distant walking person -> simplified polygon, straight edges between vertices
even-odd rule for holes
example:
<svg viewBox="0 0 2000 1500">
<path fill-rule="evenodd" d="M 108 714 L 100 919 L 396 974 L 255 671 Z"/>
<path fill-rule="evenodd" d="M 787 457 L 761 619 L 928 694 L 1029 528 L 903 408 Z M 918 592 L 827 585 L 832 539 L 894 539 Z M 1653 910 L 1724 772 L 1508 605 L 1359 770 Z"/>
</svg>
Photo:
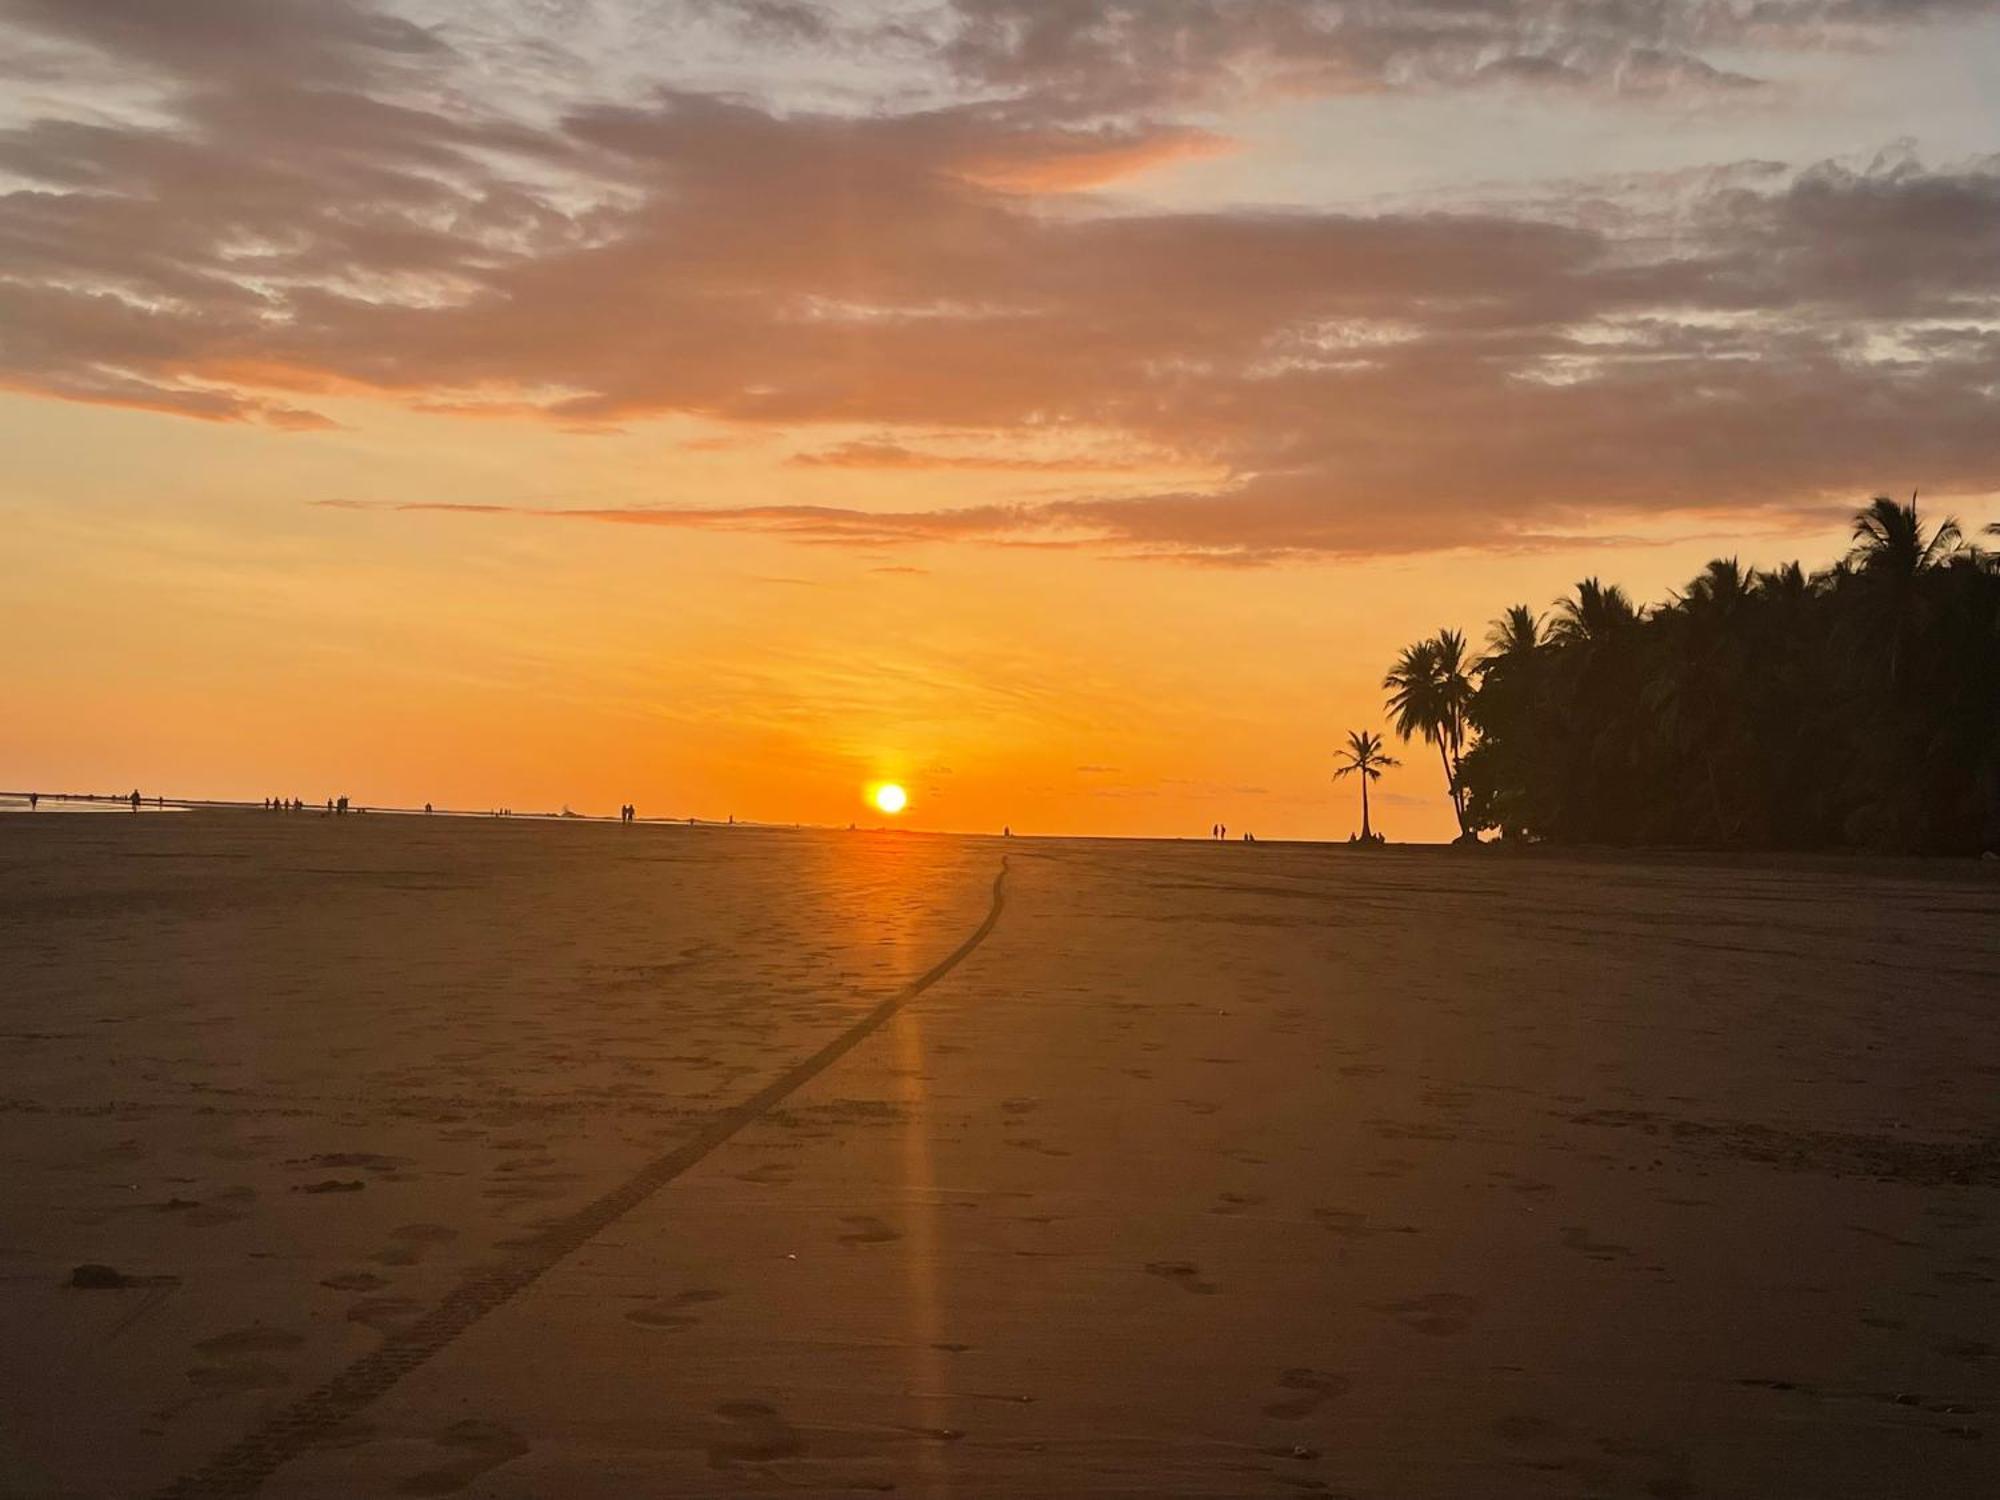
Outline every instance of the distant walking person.
<svg viewBox="0 0 2000 1500">
<path fill-rule="evenodd" d="M 1218 838 L 1222 840 L 1226 840 L 1227 834 L 1227 824 L 1220 824 L 1218 827 Z"/>
<path fill-rule="evenodd" d="M 135 788 L 131 793 L 129 798 L 131 809 L 135 813 L 139 810 L 141 803 L 141 797 L 139 791 Z"/>
<path fill-rule="evenodd" d="M 30 791 L 29 797 L 30 811 L 35 811 L 38 805 L 39 793 Z"/>
</svg>

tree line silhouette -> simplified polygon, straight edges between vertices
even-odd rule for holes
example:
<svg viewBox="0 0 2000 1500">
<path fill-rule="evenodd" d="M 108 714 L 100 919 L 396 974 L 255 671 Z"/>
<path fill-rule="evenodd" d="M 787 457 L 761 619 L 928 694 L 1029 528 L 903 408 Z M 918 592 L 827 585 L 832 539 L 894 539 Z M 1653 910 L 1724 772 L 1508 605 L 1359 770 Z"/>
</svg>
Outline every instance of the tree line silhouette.
<svg viewBox="0 0 2000 1500">
<path fill-rule="evenodd" d="M 1969 544 L 1953 519 L 1926 529 L 1914 498 L 1907 505 L 1880 497 L 1855 515 L 1852 550 L 1833 566 L 1809 574 L 1797 562 L 1769 571 L 1745 570 L 1735 558 L 1717 559 L 1667 603 L 1640 608 L 1618 587 L 1587 578 L 1545 618 L 1518 604 L 1493 621 L 1484 654 L 1470 656 L 1463 633 L 1448 629 L 1405 648 L 1383 681 L 1395 734 L 1436 747 L 1464 839 L 1495 829 L 1507 838 L 1621 844 L 1801 848 L 1850 847 L 1913 852 L 1968 853 L 2000 847 L 2000 556 Z M 1351 774 L 1358 747 L 1351 735 L 1341 774 Z M 1381 765 L 1379 739 L 1364 759 Z"/>
</svg>

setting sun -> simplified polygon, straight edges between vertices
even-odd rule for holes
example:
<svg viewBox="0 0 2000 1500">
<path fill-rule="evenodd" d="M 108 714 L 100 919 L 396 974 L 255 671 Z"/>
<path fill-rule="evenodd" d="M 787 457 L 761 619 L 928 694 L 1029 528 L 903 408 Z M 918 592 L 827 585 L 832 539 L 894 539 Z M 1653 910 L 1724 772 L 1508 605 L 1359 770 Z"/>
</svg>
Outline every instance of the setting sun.
<svg viewBox="0 0 2000 1500">
<path fill-rule="evenodd" d="M 877 787 L 872 794 L 872 802 L 882 813 L 893 815 L 902 812 L 907 804 L 907 795 L 903 787 L 893 783 L 886 783 Z"/>
</svg>

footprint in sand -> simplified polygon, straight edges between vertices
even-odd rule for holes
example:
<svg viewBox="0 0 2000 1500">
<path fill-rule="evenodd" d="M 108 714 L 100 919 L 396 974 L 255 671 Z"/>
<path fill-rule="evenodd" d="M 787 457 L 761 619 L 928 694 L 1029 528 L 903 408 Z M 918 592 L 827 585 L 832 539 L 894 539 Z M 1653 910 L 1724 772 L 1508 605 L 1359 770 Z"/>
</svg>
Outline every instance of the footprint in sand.
<svg viewBox="0 0 2000 1500">
<path fill-rule="evenodd" d="M 188 1382 L 199 1390 L 216 1393 L 271 1389 L 279 1388 L 289 1383 L 291 1376 L 284 1369 L 264 1361 L 236 1361 L 227 1364 L 191 1367 L 186 1373 Z"/>
<path fill-rule="evenodd" d="M 391 1296 L 390 1297 L 366 1298 L 351 1305 L 346 1314 L 348 1321 L 359 1323 L 383 1334 L 393 1333 L 412 1321 L 422 1310 L 422 1305 L 411 1298 Z"/>
<path fill-rule="evenodd" d="M 285 1165 L 296 1168 L 317 1169 L 361 1169 L 380 1175 L 393 1173 L 410 1164 L 409 1159 L 366 1152 L 330 1152 L 287 1160 Z"/>
<path fill-rule="evenodd" d="M 1237 1215 L 1263 1205 L 1268 1201 L 1266 1197 L 1258 1194 L 1226 1192 L 1219 1195 L 1217 1202 L 1208 1210 L 1211 1214 L 1227 1216 Z"/>
<path fill-rule="evenodd" d="M 1068 1149 L 1052 1146 L 1037 1138 L 1017 1138 L 1005 1140 L 1004 1144 L 1010 1147 L 1033 1152 L 1050 1157 L 1067 1157 L 1072 1154 Z"/>
<path fill-rule="evenodd" d="M 802 1455 L 807 1449 L 798 1432 L 770 1405 L 752 1401 L 728 1401 L 715 1406 L 715 1412 L 725 1425 L 724 1431 L 711 1437 L 706 1445 L 711 1467 L 724 1468 L 737 1463 L 762 1463 Z"/>
<path fill-rule="evenodd" d="M 1351 1389 L 1352 1381 L 1347 1376 L 1295 1366 L 1281 1373 L 1277 1385 L 1288 1394 L 1264 1405 L 1263 1410 L 1266 1415 L 1280 1420 L 1295 1421 L 1305 1418 L 1330 1399 L 1344 1394 Z"/>
<path fill-rule="evenodd" d="M 658 1330 L 678 1330 L 694 1326 L 700 1319 L 688 1314 L 674 1311 L 670 1307 L 651 1305 L 627 1311 L 624 1316 L 626 1320 L 638 1326 Z"/>
<path fill-rule="evenodd" d="M 338 1274 L 321 1280 L 321 1286 L 340 1291 L 364 1292 L 377 1290 L 390 1284 L 386 1279 L 368 1272 Z"/>
<path fill-rule="evenodd" d="M 901 1238 L 900 1233 L 879 1218 L 864 1216 L 844 1216 L 840 1221 L 850 1229 L 837 1237 L 841 1244 L 877 1244 L 890 1242 Z"/>
<path fill-rule="evenodd" d="M 1633 1251 L 1623 1245 L 1594 1240 L 1586 1226 L 1572 1226 L 1561 1229 L 1561 1242 L 1565 1247 L 1600 1261 L 1608 1261 L 1629 1257 Z"/>
<path fill-rule="evenodd" d="M 417 1223 L 402 1226 L 391 1231 L 392 1244 L 372 1257 L 379 1264 L 391 1266 L 412 1266 L 420 1263 L 432 1248 L 456 1240 L 459 1232 L 449 1227 L 433 1223 Z"/>
<path fill-rule="evenodd" d="M 712 1289 L 690 1289 L 662 1302 L 651 1303 L 627 1312 L 625 1316 L 628 1321 L 642 1327 L 665 1330 L 678 1330 L 695 1325 L 700 1320 L 683 1309 L 722 1298 L 726 1294 Z"/>
<path fill-rule="evenodd" d="M 277 1328 L 255 1325 L 198 1341 L 194 1346 L 197 1351 L 210 1357 L 227 1358 L 244 1354 L 280 1352 L 294 1349 L 304 1342 L 302 1336 Z"/>
<path fill-rule="evenodd" d="M 1434 1337 L 1452 1336 L 1463 1330 L 1470 1315 L 1479 1309 L 1478 1299 L 1455 1293 L 1442 1292 L 1428 1294 L 1394 1303 L 1377 1305 L 1377 1310 L 1393 1314 L 1409 1328 Z"/>
<path fill-rule="evenodd" d="M 1560 1439 L 1560 1431 L 1556 1424 L 1545 1418 L 1530 1414 L 1510 1414 L 1499 1419 L 1493 1426 L 1494 1433 L 1502 1442 L 1512 1447 L 1528 1447 L 1543 1446 Z"/>
<path fill-rule="evenodd" d="M 459 1492 L 482 1474 L 527 1453 L 530 1445 L 511 1429 L 500 1423 L 479 1419 L 466 1419 L 453 1424 L 434 1439 L 439 1445 L 456 1451 L 456 1456 L 444 1466 L 409 1477 L 398 1486 L 398 1492 L 405 1495 L 441 1495 Z"/>
<path fill-rule="evenodd" d="M 1215 1293 L 1218 1289 L 1216 1284 L 1202 1279 L 1199 1267 L 1193 1263 L 1182 1261 L 1148 1262 L 1144 1268 L 1147 1273 L 1172 1282 L 1190 1293 L 1206 1295 Z"/>
</svg>

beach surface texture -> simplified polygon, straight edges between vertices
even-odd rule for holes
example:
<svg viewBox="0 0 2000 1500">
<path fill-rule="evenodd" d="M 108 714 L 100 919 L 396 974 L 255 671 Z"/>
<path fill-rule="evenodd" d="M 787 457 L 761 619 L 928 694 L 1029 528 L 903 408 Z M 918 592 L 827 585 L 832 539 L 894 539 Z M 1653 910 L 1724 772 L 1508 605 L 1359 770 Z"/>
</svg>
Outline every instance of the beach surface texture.
<svg viewBox="0 0 2000 1500">
<path fill-rule="evenodd" d="M 1241 844 L 1060 841 L 474 819 L 191 813 L 168 817 L 0 817 L 0 1497 L 841 1495 L 1990 1496 L 2000 1492 L 2000 883 L 1978 867 L 1844 860 L 1613 859 Z"/>
</svg>

